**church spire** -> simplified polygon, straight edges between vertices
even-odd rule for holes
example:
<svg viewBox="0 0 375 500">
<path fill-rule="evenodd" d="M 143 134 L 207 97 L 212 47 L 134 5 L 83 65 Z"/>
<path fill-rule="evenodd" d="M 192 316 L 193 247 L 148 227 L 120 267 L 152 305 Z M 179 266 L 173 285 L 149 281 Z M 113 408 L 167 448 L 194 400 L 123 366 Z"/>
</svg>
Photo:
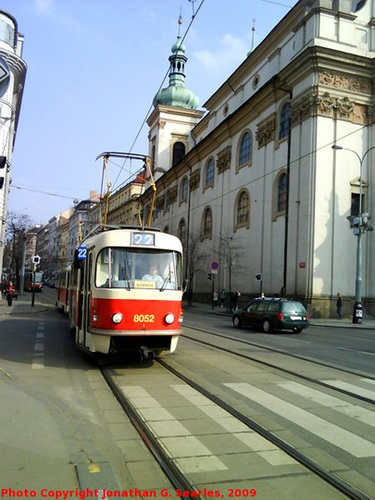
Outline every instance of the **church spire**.
<svg viewBox="0 0 375 500">
<path fill-rule="evenodd" d="M 198 97 L 191 91 L 185 87 L 185 65 L 187 61 L 185 54 L 186 47 L 182 43 L 182 39 L 180 33 L 180 27 L 182 23 L 181 14 L 178 21 L 178 26 L 179 24 L 177 39 L 176 43 L 172 46 L 171 51 L 172 53 L 169 58 L 170 65 L 169 74 L 169 86 L 159 91 L 154 100 L 154 105 L 160 104 L 165 105 L 187 108 L 188 109 L 196 109 L 199 103 Z"/>
</svg>

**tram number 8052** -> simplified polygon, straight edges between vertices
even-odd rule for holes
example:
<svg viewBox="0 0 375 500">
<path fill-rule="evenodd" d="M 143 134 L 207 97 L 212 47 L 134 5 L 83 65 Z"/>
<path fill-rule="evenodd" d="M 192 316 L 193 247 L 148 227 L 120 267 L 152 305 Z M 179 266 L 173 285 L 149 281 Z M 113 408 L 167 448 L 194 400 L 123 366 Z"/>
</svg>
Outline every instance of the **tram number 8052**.
<svg viewBox="0 0 375 500">
<path fill-rule="evenodd" d="M 155 322 L 155 316 L 152 314 L 136 314 L 133 316 L 133 320 L 136 324 L 138 322 L 147 323 L 151 323 Z"/>
</svg>

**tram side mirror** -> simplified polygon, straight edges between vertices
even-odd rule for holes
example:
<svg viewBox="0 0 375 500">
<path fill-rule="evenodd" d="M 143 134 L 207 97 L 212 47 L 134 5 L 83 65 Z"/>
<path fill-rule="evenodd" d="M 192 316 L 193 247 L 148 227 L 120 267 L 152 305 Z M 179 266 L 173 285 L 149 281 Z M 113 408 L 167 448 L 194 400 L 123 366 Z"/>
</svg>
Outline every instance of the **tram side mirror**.
<svg viewBox="0 0 375 500">
<path fill-rule="evenodd" d="M 187 289 L 189 284 L 189 280 L 185 279 L 183 281 L 183 293 L 185 293 Z"/>
</svg>

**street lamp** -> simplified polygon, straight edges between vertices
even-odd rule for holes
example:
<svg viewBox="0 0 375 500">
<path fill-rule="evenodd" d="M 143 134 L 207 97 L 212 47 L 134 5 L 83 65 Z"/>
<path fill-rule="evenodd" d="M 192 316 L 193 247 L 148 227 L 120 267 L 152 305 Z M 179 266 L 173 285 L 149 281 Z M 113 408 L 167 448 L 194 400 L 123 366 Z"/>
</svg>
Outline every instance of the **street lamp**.
<svg viewBox="0 0 375 500">
<path fill-rule="evenodd" d="M 374 146 L 365 151 L 362 157 L 354 150 L 342 147 L 334 144 L 331 149 L 338 150 L 346 150 L 355 154 L 359 161 L 360 165 L 360 174 L 359 181 L 360 185 L 359 196 L 359 207 L 357 220 L 358 224 L 357 238 L 356 259 L 356 268 L 355 291 L 355 301 L 353 311 L 352 323 L 358 324 L 362 322 L 363 308 L 361 301 L 362 275 L 362 235 L 364 231 L 363 226 L 362 201 L 363 169 L 363 162 L 368 153 L 375 148 Z"/>
</svg>

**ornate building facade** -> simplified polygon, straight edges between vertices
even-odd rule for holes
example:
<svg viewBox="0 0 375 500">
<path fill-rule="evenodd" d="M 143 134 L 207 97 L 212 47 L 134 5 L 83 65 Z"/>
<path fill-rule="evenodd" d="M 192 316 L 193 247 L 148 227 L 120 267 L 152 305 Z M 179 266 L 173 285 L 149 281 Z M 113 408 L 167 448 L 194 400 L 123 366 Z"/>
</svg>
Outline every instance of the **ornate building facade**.
<svg viewBox="0 0 375 500">
<path fill-rule="evenodd" d="M 177 99 L 172 86 L 184 86 L 185 66 L 185 47 L 175 44 L 172 48 L 169 88 L 155 97 L 153 112 L 149 119 L 149 153 L 159 174 L 157 178 L 157 198 L 153 224 L 180 237 L 185 247 L 185 272 L 195 297 L 210 300 L 213 290 L 240 290 L 244 296 L 258 295 L 260 284 L 255 275 L 262 276 L 262 291 L 269 295 L 279 294 L 299 298 L 307 303 L 311 313 L 324 316 L 333 314 L 336 294 L 340 292 L 348 300 L 354 300 L 356 279 L 356 239 L 346 218 L 358 214 L 358 204 L 367 213 L 374 213 L 374 172 L 372 165 L 375 149 L 373 120 L 375 63 L 375 1 L 327 0 L 300 0 L 262 42 L 226 80 L 204 105 L 207 113 L 197 110 L 197 99 Z M 361 274 L 363 299 L 368 311 L 375 314 L 374 235 L 366 232 L 362 236 L 363 241 Z M 146 213 L 151 193 L 147 189 L 141 198 Z M 342 151 L 331 149 L 334 145 L 342 147 Z M 175 63 L 183 57 L 183 64 Z"/>
</svg>

